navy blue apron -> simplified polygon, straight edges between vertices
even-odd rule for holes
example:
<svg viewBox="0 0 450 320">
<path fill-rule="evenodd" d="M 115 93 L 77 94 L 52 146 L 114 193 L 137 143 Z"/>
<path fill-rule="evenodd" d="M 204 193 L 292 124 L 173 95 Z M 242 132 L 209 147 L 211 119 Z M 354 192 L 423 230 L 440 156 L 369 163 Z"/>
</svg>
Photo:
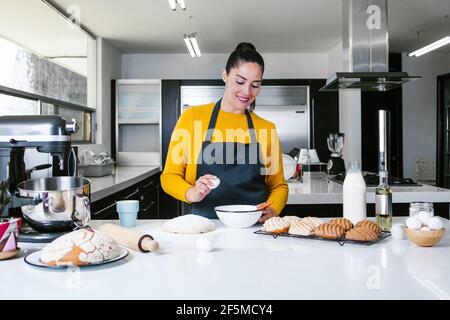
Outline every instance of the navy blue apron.
<svg viewBox="0 0 450 320">
<path fill-rule="evenodd" d="M 217 219 L 214 207 L 222 205 L 257 205 L 267 200 L 268 194 L 265 182 L 265 167 L 260 155 L 260 147 L 257 141 L 253 124 L 250 114 L 247 110 L 245 112 L 251 139 L 249 144 L 233 142 L 212 142 L 212 137 L 219 113 L 221 104 L 221 99 L 215 105 L 209 124 L 205 141 L 203 143 L 197 162 L 196 180 L 200 177 L 206 174 L 217 176 L 221 182 L 217 188 L 212 190 L 202 201 L 191 205 L 192 213 L 212 219 Z"/>
</svg>

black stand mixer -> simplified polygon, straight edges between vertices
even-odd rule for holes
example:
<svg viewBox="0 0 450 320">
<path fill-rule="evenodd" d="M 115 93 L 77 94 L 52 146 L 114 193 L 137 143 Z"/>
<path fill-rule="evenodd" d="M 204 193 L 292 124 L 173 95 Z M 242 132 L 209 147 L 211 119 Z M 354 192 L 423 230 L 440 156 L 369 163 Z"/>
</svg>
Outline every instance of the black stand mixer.
<svg viewBox="0 0 450 320">
<path fill-rule="evenodd" d="M 48 200 L 45 195 L 51 193 L 49 182 L 57 177 L 62 176 L 76 175 L 76 167 L 77 163 L 71 143 L 71 134 L 76 132 L 78 128 L 75 120 L 68 122 L 59 116 L 45 115 L 37 116 L 0 116 L 0 217 L 16 216 L 24 218 L 27 223 L 22 226 L 21 241 L 30 242 L 50 241 L 60 235 L 61 232 L 70 231 L 67 227 L 62 229 L 56 218 L 48 209 Z M 39 152 L 51 154 L 54 160 L 52 173 L 54 178 L 30 180 L 30 170 L 25 169 L 24 155 L 26 149 L 35 149 Z M 38 194 L 24 193 L 18 190 L 29 185 L 38 186 L 43 192 Z M 41 169 L 50 168 L 49 163 L 32 169 Z M 37 210 L 42 210 L 42 214 L 38 216 Z M 30 214 L 24 214 L 27 207 Z M 78 182 L 81 186 L 85 181 Z M 39 217 L 36 221 L 32 217 Z"/>
</svg>

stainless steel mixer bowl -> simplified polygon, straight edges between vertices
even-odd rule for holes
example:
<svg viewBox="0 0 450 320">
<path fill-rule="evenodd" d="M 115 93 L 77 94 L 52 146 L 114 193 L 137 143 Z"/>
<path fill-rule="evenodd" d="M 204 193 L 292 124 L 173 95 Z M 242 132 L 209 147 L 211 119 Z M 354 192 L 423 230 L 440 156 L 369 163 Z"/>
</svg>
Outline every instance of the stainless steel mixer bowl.
<svg viewBox="0 0 450 320">
<path fill-rule="evenodd" d="M 45 232 L 68 231 L 73 230 L 76 225 L 80 226 L 84 226 L 88 224 L 91 215 L 90 206 L 90 180 L 78 177 L 54 177 L 50 178 L 33 179 L 22 182 L 17 186 L 21 197 L 29 197 L 40 200 L 40 203 L 36 205 L 28 205 L 21 208 L 24 217 L 33 229 L 40 232 Z"/>
</svg>

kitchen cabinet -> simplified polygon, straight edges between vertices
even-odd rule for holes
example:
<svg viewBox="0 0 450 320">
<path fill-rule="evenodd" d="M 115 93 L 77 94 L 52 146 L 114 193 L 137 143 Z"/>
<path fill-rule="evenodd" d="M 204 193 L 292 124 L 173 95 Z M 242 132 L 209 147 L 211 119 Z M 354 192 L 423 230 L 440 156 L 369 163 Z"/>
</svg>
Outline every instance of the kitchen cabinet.
<svg viewBox="0 0 450 320">
<path fill-rule="evenodd" d="M 116 209 L 116 202 L 122 200 L 138 200 L 140 210 L 138 214 L 138 219 L 158 219 L 160 215 L 160 172 L 127 188 L 92 203 L 91 206 L 91 216 L 93 220 L 106 219 L 118 219 L 118 215 Z"/>
<path fill-rule="evenodd" d="M 161 80 L 150 80 L 118 79 L 112 81 L 112 108 L 111 112 L 112 116 L 112 153 L 118 165 L 127 166 L 159 166 L 161 162 L 160 158 L 161 114 Z"/>
<path fill-rule="evenodd" d="M 437 77 L 438 96 L 437 97 L 437 148 L 436 155 L 437 163 L 437 186 L 445 188 L 450 188 L 450 73 L 448 73 Z"/>
</svg>

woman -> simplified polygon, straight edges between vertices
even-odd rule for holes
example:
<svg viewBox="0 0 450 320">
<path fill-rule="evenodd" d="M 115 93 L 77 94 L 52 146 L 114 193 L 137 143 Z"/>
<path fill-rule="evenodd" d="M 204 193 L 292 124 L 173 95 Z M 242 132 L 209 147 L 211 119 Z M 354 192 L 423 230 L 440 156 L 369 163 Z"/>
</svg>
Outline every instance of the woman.
<svg viewBox="0 0 450 320">
<path fill-rule="evenodd" d="M 255 99 L 259 93 L 264 69 L 264 60 L 251 43 L 241 43 L 229 57 L 226 67 L 221 73 L 225 86 L 223 98 L 214 104 L 192 107 L 183 112 L 172 135 L 165 167 L 161 177 L 161 183 L 164 191 L 179 200 L 191 204 L 192 213 L 211 218 L 217 218 L 213 207 L 230 204 L 251 204 L 272 203 L 263 212 L 260 222 L 278 215 L 284 207 L 287 199 L 288 188 L 284 178 L 279 141 L 274 124 L 256 115 L 253 111 Z M 214 189 L 217 177 L 220 181 L 219 186 Z"/>
</svg>

